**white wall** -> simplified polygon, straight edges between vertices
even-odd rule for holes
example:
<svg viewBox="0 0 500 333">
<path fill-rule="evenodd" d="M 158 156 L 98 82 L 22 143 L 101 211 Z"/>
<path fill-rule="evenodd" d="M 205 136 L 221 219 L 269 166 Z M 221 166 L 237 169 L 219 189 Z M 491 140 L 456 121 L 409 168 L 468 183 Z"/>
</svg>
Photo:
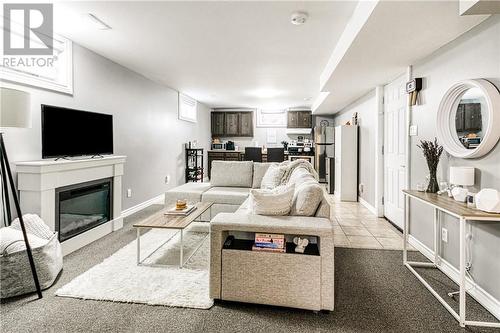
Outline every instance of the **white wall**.
<svg viewBox="0 0 500 333">
<path fill-rule="evenodd" d="M 424 157 L 416 145 L 420 139 L 433 139 L 436 135 L 436 115 L 439 104 L 446 90 L 453 84 L 461 80 L 479 78 L 488 79 L 500 89 L 500 16 L 496 14 L 478 26 L 417 64 L 413 66 L 414 77 L 424 77 L 424 85 L 421 95 L 421 105 L 414 107 L 412 112 L 413 124 L 418 126 L 418 137 L 411 137 L 411 187 L 415 189 L 417 182 L 424 182 L 428 172 Z M 500 260 L 500 224 L 474 222 L 473 233 L 472 268 L 471 273 L 480 286 L 500 301 Z M 440 179 L 447 180 L 448 166 L 474 166 L 479 171 L 474 190 L 489 187 L 500 189 L 500 147 L 498 143 L 494 150 L 482 158 L 469 160 L 443 156 L 440 165 Z M 412 201 L 410 227 L 411 233 L 432 250 L 432 209 Z M 443 246 L 444 258 L 458 267 L 458 235 L 459 231 L 457 220 L 448 217 L 443 226 L 448 229 L 449 242 Z"/>
<path fill-rule="evenodd" d="M 5 139 L 10 162 L 41 159 L 41 118 L 40 103 L 104 113 L 113 114 L 114 128 L 114 154 L 128 155 L 123 180 L 123 208 L 126 209 L 159 195 L 171 187 L 184 182 L 184 142 L 197 140 L 207 149 L 210 138 L 210 109 L 199 103 L 198 120 L 196 124 L 178 120 L 177 115 L 178 96 L 176 91 L 153 82 L 140 75 L 78 45 L 74 44 L 74 95 L 70 96 L 40 89 L 4 83 L 2 85 L 31 92 L 33 125 L 32 129 L 6 129 Z M 133 196 L 127 199 L 125 193 L 128 188 L 132 189 Z M 167 186 L 164 181 L 166 175 L 171 175 L 171 183 Z"/>
<path fill-rule="evenodd" d="M 350 105 L 337 114 L 334 120 L 335 126 L 341 125 L 351 120 L 354 112 L 358 112 L 359 132 L 359 168 L 358 170 L 359 184 L 363 184 L 363 192 L 359 192 L 359 196 L 374 207 L 376 206 L 375 193 L 375 176 L 376 148 L 377 142 L 376 138 L 377 132 L 376 124 L 377 126 L 378 104 L 374 88 L 373 90 Z"/>
</svg>

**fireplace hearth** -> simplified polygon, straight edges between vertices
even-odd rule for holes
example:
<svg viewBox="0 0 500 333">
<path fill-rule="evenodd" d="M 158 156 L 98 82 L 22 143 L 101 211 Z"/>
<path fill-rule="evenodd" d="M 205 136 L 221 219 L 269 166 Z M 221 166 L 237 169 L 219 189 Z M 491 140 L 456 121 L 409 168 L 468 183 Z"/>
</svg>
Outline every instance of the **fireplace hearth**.
<svg viewBox="0 0 500 333">
<path fill-rule="evenodd" d="M 113 193 L 112 188 L 112 178 L 107 178 L 63 187 L 55 189 L 55 208 L 56 230 L 59 234 L 59 240 L 63 242 L 71 238 L 107 222 L 111 220 L 113 215 L 112 208 Z"/>
</svg>

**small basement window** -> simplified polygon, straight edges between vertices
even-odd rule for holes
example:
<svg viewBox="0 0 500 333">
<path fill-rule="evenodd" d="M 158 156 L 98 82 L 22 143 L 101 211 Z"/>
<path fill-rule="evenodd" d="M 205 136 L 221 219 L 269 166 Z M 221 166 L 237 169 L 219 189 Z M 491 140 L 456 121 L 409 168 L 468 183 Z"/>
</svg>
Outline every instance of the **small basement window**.
<svg viewBox="0 0 500 333">
<path fill-rule="evenodd" d="M 194 99 L 188 96 L 181 93 L 179 93 L 179 98 L 178 115 L 180 120 L 183 120 L 197 123 L 197 101 Z"/>
<path fill-rule="evenodd" d="M 0 79 L 10 81 L 15 83 L 33 86 L 68 94 L 73 94 L 73 66 L 72 41 L 64 37 L 54 34 L 53 37 L 53 55 L 7 55 L 2 52 L 2 60 L 0 63 Z M 23 45 L 25 38 L 22 25 L 11 22 L 11 45 Z M 28 42 L 35 47 L 43 47 L 42 41 L 32 40 Z"/>
</svg>

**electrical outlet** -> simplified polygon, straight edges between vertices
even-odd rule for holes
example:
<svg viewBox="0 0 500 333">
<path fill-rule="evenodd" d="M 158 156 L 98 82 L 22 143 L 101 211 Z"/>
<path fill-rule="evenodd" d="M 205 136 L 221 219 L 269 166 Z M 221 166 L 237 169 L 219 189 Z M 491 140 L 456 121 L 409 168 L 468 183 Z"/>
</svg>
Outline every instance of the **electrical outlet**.
<svg viewBox="0 0 500 333">
<path fill-rule="evenodd" d="M 132 189 L 127 189 L 127 198 L 133 197 L 132 196 Z"/>
<path fill-rule="evenodd" d="M 167 175 L 165 178 L 165 182 L 164 180 L 165 184 L 169 184 L 170 182 L 170 175 Z"/>
<path fill-rule="evenodd" d="M 417 136 L 418 134 L 418 126 L 416 125 L 411 125 L 409 131 L 410 132 L 409 135 L 412 136 Z"/>
<path fill-rule="evenodd" d="M 361 183 L 360 182 L 359 187 L 358 189 L 360 194 L 364 193 L 364 185 L 365 184 Z"/>
<path fill-rule="evenodd" d="M 446 243 L 448 242 L 448 230 L 446 228 L 442 228 L 442 241 Z"/>
</svg>

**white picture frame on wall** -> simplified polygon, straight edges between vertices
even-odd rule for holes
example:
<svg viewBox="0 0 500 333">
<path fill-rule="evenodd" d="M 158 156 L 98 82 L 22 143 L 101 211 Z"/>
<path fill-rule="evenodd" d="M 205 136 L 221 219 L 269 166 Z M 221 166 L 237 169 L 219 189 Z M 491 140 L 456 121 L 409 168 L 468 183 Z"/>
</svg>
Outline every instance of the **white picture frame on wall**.
<svg viewBox="0 0 500 333">
<path fill-rule="evenodd" d="M 196 123 L 197 121 L 197 101 L 194 99 L 184 94 L 180 93 L 179 92 L 178 107 L 178 118 L 181 120 Z"/>
<path fill-rule="evenodd" d="M 285 128 L 287 125 L 287 119 L 286 110 L 275 110 L 257 109 L 256 116 L 256 127 Z"/>
</svg>

